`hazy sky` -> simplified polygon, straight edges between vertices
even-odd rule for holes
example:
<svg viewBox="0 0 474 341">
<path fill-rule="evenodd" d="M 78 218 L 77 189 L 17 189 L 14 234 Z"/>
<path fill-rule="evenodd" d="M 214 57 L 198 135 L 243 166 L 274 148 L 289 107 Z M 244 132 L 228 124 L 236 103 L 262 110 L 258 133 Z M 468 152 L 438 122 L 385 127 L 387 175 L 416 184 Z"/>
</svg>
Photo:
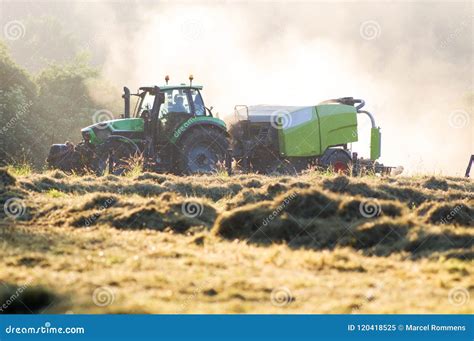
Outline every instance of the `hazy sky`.
<svg viewBox="0 0 474 341">
<path fill-rule="evenodd" d="M 194 75 L 195 83 L 203 83 L 206 106 L 213 105 L 222 116 L 232 114 L 234 104 L 271 104 L 298 105 L 315 104 L 325 99 L 346 96 L 360 97 L 366 100 L 368 110 L 374 113 L 378 125 L 382 127 L 382 162 L 392 165 L 402 165 L 411 171 L 451 174 L 462 174 L 473 151 L 473 30 L 472 2 L 389 1 L 385 2 L 329 2 L 311 1 L 295 2 L 273 1 L 257 2 L 211 1 L 175 2 L 129 1 L 82 1 L 36 2 L 1 2 L 0 17 L 5 37 L 5 26 L 13 21 L 23 23 L 30 17 L 52 16 L 57 18 L 80 45 L 90 49 L 94 63 L 103 66 L 103 74 L 117 86 L 118 92 L 125 83 L 135 88 L 141 85 L 160 84 L 167 73 L 175 83 L 185 82 L 189 73 Z M 26 28 L 21 38 L 10 43 L 12 51 L 31 35 Z M 367 138 L 353 147 L 362 154 L 368 155 Z M 361 122 L 363 136 L 368 137 L 368 123 L 365 116 Z"/>
</svg>

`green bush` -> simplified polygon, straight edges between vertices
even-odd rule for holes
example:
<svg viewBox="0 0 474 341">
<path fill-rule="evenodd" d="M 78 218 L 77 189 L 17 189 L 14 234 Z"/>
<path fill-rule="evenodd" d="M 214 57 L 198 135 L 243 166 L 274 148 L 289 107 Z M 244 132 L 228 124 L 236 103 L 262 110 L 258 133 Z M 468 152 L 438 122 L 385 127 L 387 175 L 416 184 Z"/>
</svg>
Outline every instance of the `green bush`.
<svg viewBox="0 0 474 341">
<path fill-rule="evenodd" d="M 111 88 L 105 81 L 101 80 L 99 70 L 90 66 L 88 55 L 80 54 L 67 63 L 51 62 L 34 77 L 29 74 L 12 60 L 5 45 L 0 42 L 0 107 L 0 164 L 15 164 L 26 160 L 37 168 L 43 167 L 51 143 L 62 143 L 67 140 L 78 142 L 80 138 L 80 129 L 91 124 L 93 115 L 97 110 L 117 108 L 116 102 L 110 104 L 110 95 L 107 104 L 93 93 L 90 85 L 94 84 L 94 90 L 102 94 L 110 94 Z"/>
</svg>

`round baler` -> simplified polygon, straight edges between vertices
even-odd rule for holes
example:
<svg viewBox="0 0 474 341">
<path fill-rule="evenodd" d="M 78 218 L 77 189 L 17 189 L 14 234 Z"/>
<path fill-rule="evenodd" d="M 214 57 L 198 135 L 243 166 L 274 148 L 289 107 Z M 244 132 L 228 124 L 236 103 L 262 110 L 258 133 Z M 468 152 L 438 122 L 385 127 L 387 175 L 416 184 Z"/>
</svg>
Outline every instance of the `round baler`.
<svg viewBox="0 0 474 341">
<path fill-rule="evenodd" d="M 261 105 L 253 106 L 239 105 L 235 107 L 235 119 L 229 130 L 231 137 L 233 154 L 239 165 L 245 170 L 268 174 L 274 172 L 295 173 L 313 166 L 332 170 L 339 172 L 356 174 L 369 171 L 377 173 L 388 173 L 392 167 L 385 167 L 376 161 L 380 156 L 381 137 L 380 128 L 376 126 L 374 118 L 368 111 L 362 110 L 365 101 L 348 97 L 339 99 L 329 100 L 313 106 L 279 106 Z M 357 114 L 367 114 L 371 121 L 371 134 L 370 159 L 364 159 L 358 158 L 356 153 L 352 153 L 349 148 L 350 144 L 358 141 Z"/>
</svg>

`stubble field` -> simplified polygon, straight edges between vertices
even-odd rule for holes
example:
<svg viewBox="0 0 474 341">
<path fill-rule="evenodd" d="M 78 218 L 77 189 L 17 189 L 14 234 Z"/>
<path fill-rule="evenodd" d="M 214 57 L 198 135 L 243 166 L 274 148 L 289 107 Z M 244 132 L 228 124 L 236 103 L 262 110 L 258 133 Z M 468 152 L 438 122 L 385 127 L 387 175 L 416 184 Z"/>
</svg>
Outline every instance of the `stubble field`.
<svg viewBox="0 0 474 341">
<path fill-rule="evenodd" d="M 375 177 L 353 178 L 332 174 L 309 172 L 300 176 L 220 175 L 183 177 L 146 173 L 121 177 L 69 176 L 57 171 L 13 176 L 3 169 L 1 173 L 0 251 L 0 313 L 356 313 L 470 313 L 474 311 L 473 290 L 474 185 L 470 179 L 432 176 L 381 178 Z"/>
</svg>

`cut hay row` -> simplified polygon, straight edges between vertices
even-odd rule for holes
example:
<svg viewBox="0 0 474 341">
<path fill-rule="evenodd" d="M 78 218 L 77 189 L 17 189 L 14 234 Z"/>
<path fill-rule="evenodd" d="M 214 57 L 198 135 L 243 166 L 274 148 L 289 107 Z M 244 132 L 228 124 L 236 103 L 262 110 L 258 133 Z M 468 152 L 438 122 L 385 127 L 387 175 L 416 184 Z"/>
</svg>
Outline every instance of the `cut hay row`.
<svg viewBox="0 0 474 341">
<path fill-rule="evenodd" d="M 172 175 L 146 173 L 131 177 L 69 176 L 58 171 L 14 177 L 2 169 L 0 202 L 5 208 L 13 201 L 16 205 L 10 213 L 6 208 L 0 212 L 3 259 L 1 263 L 0 280 L 6 285 L 0 291 L 0 299 L 6 300 L 28 283 L 23 290 L 34 312 L 52 308 L 56 313 L 72 310 L 87 312 L 277 312 L 282 308 L 267 302 L 276 286 L 290 287 L 295 296 L 287 308 L 294 312 L 380 312 L 382 304 L 388 312 L 414 312 L 406 309 L 414 304 L 415 297 L 402 298 L 403 291 L 393 283 L 388 284 L 396 297 L 388 296 L 374 298 L 373 302 L 357 298 L 386 276 L 402 279 L 416 292 L 419 279 L 435 293 L 432 300 L 427 292 L 417 294 L 426 297 L 426 306 L 419 306 L 413 311 L 446 310 L 447 301 L 443 299 L 454 286 L 460 285 L 468 291 L 473 257 L 474 185 L 468 179 L 445 177 L 352 178 L 334 175 L 306 174 L 298 177 L 249 175 L 176 177 Z M 94 290 L 104 285 L 114 292 L 115 303 L 103 309 L 90 299 Z M 347 302 L 320 283 L 322 277 L 347 295 Z M 9 312 L 25 312 L 21 305 L 12 305 Z M 321 305 L 315 305 L 315 298 L 333 297 Z M 414 266 L 421 269 L 417 277 L 409 272 Z M 349 284 L 356 279 L 360 283 L 355 287 Z M 467 306 L 461 306 L 464 312 L 472 310 Z"/>
</svg>

